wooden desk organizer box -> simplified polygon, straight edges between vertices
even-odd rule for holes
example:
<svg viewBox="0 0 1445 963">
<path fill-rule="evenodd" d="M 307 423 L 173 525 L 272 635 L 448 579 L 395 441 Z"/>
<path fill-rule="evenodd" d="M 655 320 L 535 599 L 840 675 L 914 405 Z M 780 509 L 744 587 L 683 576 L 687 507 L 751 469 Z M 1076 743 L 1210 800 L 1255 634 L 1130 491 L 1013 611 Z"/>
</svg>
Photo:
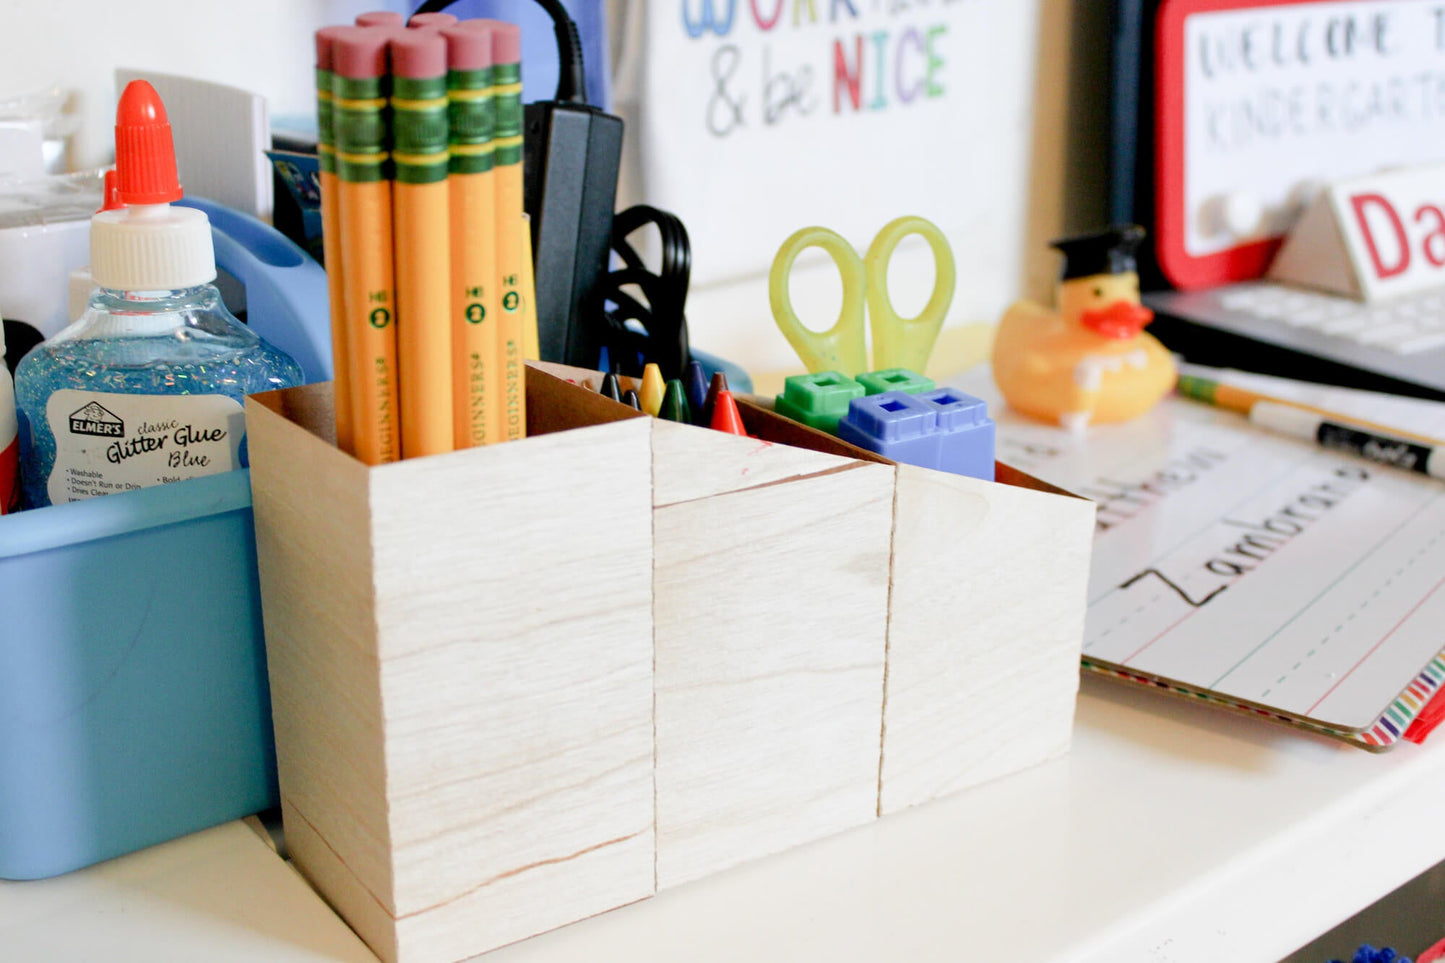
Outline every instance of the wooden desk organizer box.
<svg viewBox="0 0 1445 963">
<path fill-rule="evenodd" d="M 745 403 L 749 439 L 649 418 L 533 367 L 528 370 L 528 439 L 367 469 L 332 444 L 330 384 L 252 397 L 247 412 L 259 564 L 286 839 L 296 865 L 384 961 L 456 961 L 650 896 L 662 890 L 1038 763 L 1068 749 L 1077 683 L 1094 506 L 1000 466 L 1001 484 L 890 463 Z"/>
</svg>

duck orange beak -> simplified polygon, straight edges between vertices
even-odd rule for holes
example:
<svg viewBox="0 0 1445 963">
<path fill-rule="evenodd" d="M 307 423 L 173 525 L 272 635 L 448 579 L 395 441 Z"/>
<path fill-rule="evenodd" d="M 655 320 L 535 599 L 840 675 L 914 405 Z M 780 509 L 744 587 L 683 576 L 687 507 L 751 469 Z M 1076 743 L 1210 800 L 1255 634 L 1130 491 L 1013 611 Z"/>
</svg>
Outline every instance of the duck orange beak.
<svg viewBox="0 0 1445 963">
<path fill-rule="evenodd" d="M 1100 309 L 1083 312 L 1078 319 L 1084 327 L 1106 337 L 1118 339 L 1128 339 L 1137 336 L 1152 320 L 1154 315 L 1152 310 L 1135 302 L 1119 299 Z"/>
</svg>

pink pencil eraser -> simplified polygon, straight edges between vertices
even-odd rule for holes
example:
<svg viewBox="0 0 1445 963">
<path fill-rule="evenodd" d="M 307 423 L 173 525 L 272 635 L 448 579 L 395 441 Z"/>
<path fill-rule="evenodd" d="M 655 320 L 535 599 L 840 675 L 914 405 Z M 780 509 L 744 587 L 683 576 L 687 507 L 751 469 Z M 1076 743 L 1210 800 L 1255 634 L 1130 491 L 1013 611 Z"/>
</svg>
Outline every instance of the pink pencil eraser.
<svg viewBox="0 0 1445 963">
<path fill-rule="evenodd" d="M 414 14 L 407 23 L 407 27 L 411 29 L 436 29 L 445 27 L 456 23 L 458 18 L 454 15 L 441 12 L 430 12 Z"/>
<path fill-rule="evenodd" d="M 492 39 L 492 56 L 495 64 L 511 64 L 521 62 L 521 31 L 518 25 L 504 21 L 478 18 L 459 22 L 457 26 L 466 29 L 489 33 Z"/>
<path fill-rule="evenodd" d="M 400 27 L 404 25 L 406 19 L 401 13 L 390 11 L 373 11 L 360 14 L 355 19 L 356 26 L 365 27 Z"/>
<path fill-rule="evenodd" d="M 336 74 L 351 79 L 369 79 L 384 76 L 387 72 L 387 47 L 393 31 L 364 27 L 337 27 L 333 36 L 332 52 L 333 69 Z"/>
<path fill-rule="evenodd" d="M 447 61 L 449 69 L 457 71 L 472 71 L 489 69 L 493 64 L 491 34 L 489 29 L 480 29 L 466 26 L 480 21 L 464 21 L 440 30 L 440 36 L 444 38 L 447 46 Z"/>
<path fill-rule="evenodd" d="M 448 65 L 447 44 L 439 32 L 432 29 L 418 29 L 393 32 L 390 38 L 390 50 L 392 73 L 396 76 L 415 79 L 441 77 L 446 74 Z"/>
<path fill-rule="evenodd" d="M 330 26 L 316 30 L 315 37 L 316 67 L 327 71 L 334 70 L 334 48 L 337 31 L 350 29 L 344 26 Z"/>
</svg>

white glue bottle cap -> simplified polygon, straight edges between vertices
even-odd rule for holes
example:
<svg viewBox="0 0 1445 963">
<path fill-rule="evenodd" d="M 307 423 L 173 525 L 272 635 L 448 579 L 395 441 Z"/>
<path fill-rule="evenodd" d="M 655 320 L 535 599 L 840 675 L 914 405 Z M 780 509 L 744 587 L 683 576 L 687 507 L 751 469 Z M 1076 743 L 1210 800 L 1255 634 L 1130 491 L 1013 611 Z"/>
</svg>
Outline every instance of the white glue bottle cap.
<svg viewBox="0 0 1445 963">
<path fill-rule="evenodd" d="M 170 127 L 161 98 L 148 82 L 136 79 L 127 85 L 119 100 L 115 130 L 116 148 L 115 185 L 119 207 L 114 207 L 107 191 L 107 207 L 93 215 L 91 229 L 91 276 L 98 287 L 126 291 L 151 291 L 189 288 L 214 281 L 216 273 L 209 220 L 203 212 L 170 204 L 182 197 Z"/>
</svg>

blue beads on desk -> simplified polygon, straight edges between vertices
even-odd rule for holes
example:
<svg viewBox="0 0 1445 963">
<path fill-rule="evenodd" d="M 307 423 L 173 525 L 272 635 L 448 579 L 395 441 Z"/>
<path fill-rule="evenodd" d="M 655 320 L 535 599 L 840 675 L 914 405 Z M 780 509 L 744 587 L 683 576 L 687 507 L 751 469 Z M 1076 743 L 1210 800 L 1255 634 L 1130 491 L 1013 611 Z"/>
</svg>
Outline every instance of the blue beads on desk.
<svg viewBox="0 0 1445 963">
<path fill-rule="evenodd" d="M 994 453 L 995 431 L 984 401 L 949 387 L 917 394 L 893 391 L 851 400 L 847 415 L 838 423 L 839 438 L 895 461 L 992 481 L 994 477 Z"/>
</svg>

